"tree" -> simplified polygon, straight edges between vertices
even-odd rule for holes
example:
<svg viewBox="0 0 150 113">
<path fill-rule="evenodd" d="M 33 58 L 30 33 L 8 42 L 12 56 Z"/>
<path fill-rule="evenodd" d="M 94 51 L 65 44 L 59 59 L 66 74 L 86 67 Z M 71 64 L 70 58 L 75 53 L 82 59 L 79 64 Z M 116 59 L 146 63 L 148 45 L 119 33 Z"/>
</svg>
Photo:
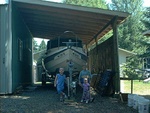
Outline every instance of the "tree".
<svg viewBox="0 0 150 113">
<path fill-rule="evenodd" d="M 100 8 L 107 9 L 107 4 L 106 6 L 105 0 L 64 0 L 63 3 L 70 4 L 78 5 L 91 7 Z"/>
<path fill-rule="evenodd" d="M 118 27 L 118 37 L 119 47 L 125 49 L 136 52 L 138 52 L 142 53 L 144 51 L 144 47 L 141 47 L 141 44 L 140 44 L 143 40 L 143 36 L 142 34 L 144 29 L 145 29 L 144 25 L 141 21 L 141 18 L 143 18 L 143 7 L 141 7 L 143 2 L 143 0 L 112 0 L 112 2 L 109 6 L 109 9 L 114 10 L 122 11 L 124 12 L 128 12 L 130 15 L 126 21 Z"/>
<path fill-rule="evenodd" d="M 146 28 L 146 30 L 150 30 L 150 7 L 146 7 L 144 11 L 144 18 L 142 18 L 142 22 L 143 22 Z"/>
<path fill-rule="evenodd" d="M 33 53 L 39 52 L 38 51 L 38 45 L 36 40 L 34 38 L 33 41 Z"/>
<path fill-rule="evenodd" d="M 112 10 L 116 10 L 126 12 L 128 12 L 130 15 L 123 24 L 119 25 L 118 28 L 118 39 L 119 47 L 133 52 L 138 54 L 142 54 L 146 51 L 146 47 L 145 42 L 146 44 L 147 40 L 143 35 L 143 32 L 145 28 L 145 27 L 142 21 L 141 21 L 143 17 L 144 19 L 143 10 L 144 10 L 142 6 L 143 0 L 112 0 L 112 3 L 107 6 L 109 6 L 108 8 Z M 135 69 L 142 69 L 142 67 L 141 63 L 139 59 L 140 59 L 139 55 L 136 55 L 136 56 L 129 58 L 128 59 L 127 64 L 126 62 L 125 67 L 123 71 L 124 72 L 126 72 L 126 75 L 131 78 L 136 78 L 138 77 L 136 71 L 135 73 Z"/>
<path fill-rule="evenodd" d="M 146 60 L 145 66 L 146 68 L 150 68 L 150 64 L 149 66 L 150 62 L 150 44 L 149 37 L 148 36 L 144 36 L 144 37 L 146 41 L 144 41 L 140 44 L 145 46 L 145 52 L 139 56 L 141 58 Z M 141 21 L 144 23 L 145 27 L 145 31 L 148 30 L 150 30 L 150 7 L 146 7 L 144 11 L 144 13 L 143 17 Z"/>
<path fill-rule="evenodd" d="M 41 51 L 46 49 L 46 45 L 44 39 L 43 39 L 40 44 L 39 47 L 38 51 Z"/>
</svg>

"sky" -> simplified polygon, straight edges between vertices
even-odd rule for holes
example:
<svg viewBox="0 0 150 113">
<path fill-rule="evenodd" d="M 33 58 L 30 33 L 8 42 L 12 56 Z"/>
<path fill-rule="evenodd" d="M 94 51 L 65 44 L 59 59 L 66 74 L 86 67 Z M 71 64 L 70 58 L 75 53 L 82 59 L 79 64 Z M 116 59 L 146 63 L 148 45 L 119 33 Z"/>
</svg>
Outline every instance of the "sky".
<svg viewBox="0 0 150 113">
<path fill-rule="evenodd" d="M 150 0 L 144 0 L 144 2 L 143 6 L 148 7 L 150 7 Z"/>
</svg>

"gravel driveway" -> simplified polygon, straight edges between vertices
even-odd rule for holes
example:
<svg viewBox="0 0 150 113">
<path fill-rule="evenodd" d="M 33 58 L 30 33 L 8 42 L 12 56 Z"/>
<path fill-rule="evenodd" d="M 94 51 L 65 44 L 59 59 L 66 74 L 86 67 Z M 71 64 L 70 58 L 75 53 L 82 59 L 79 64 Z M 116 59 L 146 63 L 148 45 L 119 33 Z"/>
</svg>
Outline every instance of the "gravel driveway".
<svg viewBox="0 0 150 113">
<path fill-rule="evenodd" d="M 93 97 L 95 97 L 95 99 L 93 103 L 87 103 L 89 104 L 81 103 L 80 104 L 81 92 L 79 91 L 77 92 L 77 96 L 76 100 L 72 102 L 68 102 L 68 101 L 64 103 L 63 102 L 59 102 L 59 96 L 56 92 L 56 89 L 47 85 L 49 86 L 44 87 L 40 86 L 32 86 L 24 89 L 19 93 L 15 95 L 10 95 L 0 96 L 0 113 L 137 113 L 138 111 L 131 108 L 127 106 L 127 103 L 122 103 L 115 98 L 106 97 L 102 97 L 95 92 L 92 93 Z"/>
</svg>

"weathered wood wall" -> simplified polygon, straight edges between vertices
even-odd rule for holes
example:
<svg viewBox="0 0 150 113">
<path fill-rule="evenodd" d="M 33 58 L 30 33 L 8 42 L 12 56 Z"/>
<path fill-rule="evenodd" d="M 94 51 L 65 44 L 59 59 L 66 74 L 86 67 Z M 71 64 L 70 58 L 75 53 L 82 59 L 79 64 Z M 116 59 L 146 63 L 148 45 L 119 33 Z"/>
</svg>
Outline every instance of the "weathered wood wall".
<svg viewBox="0 0 150 113">
<path fill-rule="evenodd" d="M 115 70 L 114 69 L 114 56 L 113 37 L 110 37 L 109 39 L 102 43 L 98 45 L 94 49 L 89 52 L 89 66 L 91 67 L 89 67 L 92 73 L 96 73 L 96 74 L 100 72 L 98 71 L 102 71 L 102 72 L 106 70 L 107 69 Z"/>
</svg>

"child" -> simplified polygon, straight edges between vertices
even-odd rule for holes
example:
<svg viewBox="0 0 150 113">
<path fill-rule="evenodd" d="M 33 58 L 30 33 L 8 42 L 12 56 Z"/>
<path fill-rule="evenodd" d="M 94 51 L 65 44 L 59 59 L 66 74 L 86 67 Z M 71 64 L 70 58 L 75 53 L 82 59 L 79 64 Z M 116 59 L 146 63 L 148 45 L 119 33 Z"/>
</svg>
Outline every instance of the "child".
<svg viewBox="0 0 150 113">
<path fill-rule="evenodd" d="M 64 101 L 64 96 L 66 99 L 66 96 L 64 92 L 63 93 L 64 88 L 64 84 L 66 77 L 66 75 L 64 73 L 64 69 L 62 68 L 59 69 L 59 74 L 56 75 L 54 83 L 54 87 L 58 88 L 57 89 L 58 94 L 60 94 L 60 100 L 61 102 Z"/>
<path fill-rule="evenodd" d="M 81 102 L 85 101 L 87 104 L 90 100 L 90 84 L 88 83 L 88 79 L 86 78 L 84 78 L 84 83 L 82 85 L 83 89 L 83 93 L 82 97 Z"/>
</svg>

